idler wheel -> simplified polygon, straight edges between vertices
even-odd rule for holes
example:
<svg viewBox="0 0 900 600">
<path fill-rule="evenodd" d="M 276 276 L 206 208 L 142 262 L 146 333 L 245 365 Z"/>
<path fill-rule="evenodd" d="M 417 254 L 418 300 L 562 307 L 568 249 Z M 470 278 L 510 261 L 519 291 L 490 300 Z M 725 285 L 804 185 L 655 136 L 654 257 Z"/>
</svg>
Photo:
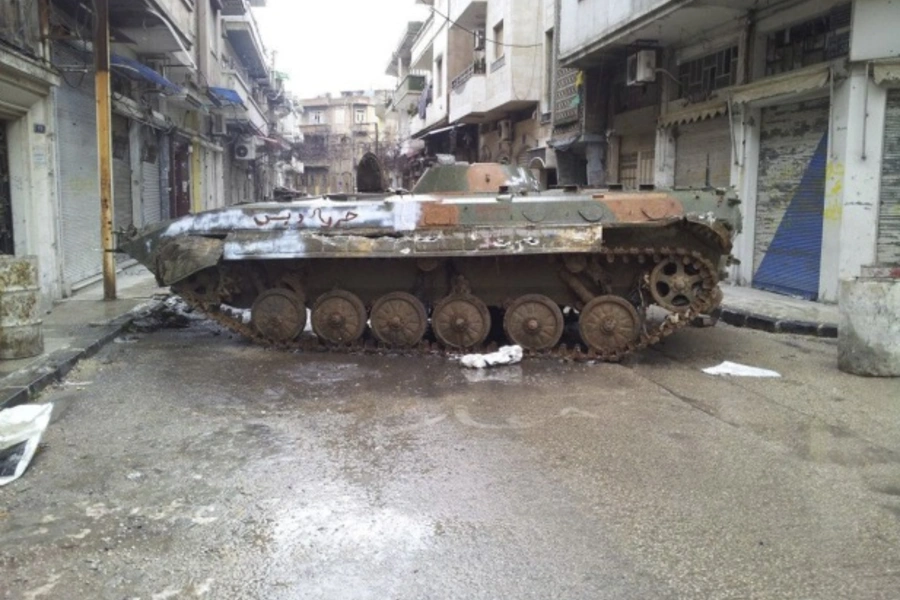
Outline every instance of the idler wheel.
<svg viewBox="0 0 900 600">
<path fill-rule="evenodd" d="M 640 331 L 640 316 L 634 307 L 626 300 L 620 297 L 611 295 L 603 295 L 595 298 L 588 302 L 581 311 L 579 321 L 579 328 L 582 339 L 591 349 L 606 354 L 613 354 L 626 351 L 631 343 L 637 339 Z"/>
<path fill-rule="evenodd" d="M 420 342 L 427 328 L 427 317 L 424 305 L 413 295 L 403 292 L 393 292 L 380 297 L 374 304 L 370 312 L 370 324 L 373 335 L 381 342 L 389 346 L 398 347 L 412 347 Z"/>
<path fill-rule="evenodd" d="M 561 311 L 556 303 L 546 296 L 538 294 L 528 294 L 518 298 L 507 308 L 504 318 L 504 329 L 509 340 L 529 350 L 545 350 L 553 347 L 560 341 L 564 328 L 564 319 Z"/>
<path fill-rule="evenodd" d="M 294 292 L 281 288 L 276 288 L 263 291 L 255 300 L 251 309 L 251 323 L 258 333 L 268 339 L 277 342 L 288 342 L 296 338 L 303 330 L 306 324 L 307 313 L 304 304 Z"/>
<path fill-rule="evenodd" d="M 650 277 L 650 287 L 653 298 L 659 305 L 668 310 L 676 312 L 683 312 L 692 307 L 696 309 L 701 304 L 704 291 L 703 284 L 703 272 L 693 260 L 687 257 L 680 259 L 671 257 L 664 259 L 653 268 Z"/>
<path fill-rule="evenodd" d="M 442 344 L 455 349 L 464 349 L 473 347 L 482 343 L 489 334 L 491 326 L 490 314 L 487 307 L 480 299 L 471 295 L 453 294 L 442 299 L 435 305 L 432 316 L 432 327 L 435 335 Z"/>
<path fill-rule="evenodd" d="M 312 327 L 317 336 L 328 344 L 337 345 L 349 344 L 361 337 L 364 331 L 367 319 L 365 307 L 360 299 L 356 295 L 344 290 L 335 290 L 321 295 L 317 300 L 312 310 Z"/>
</svg>

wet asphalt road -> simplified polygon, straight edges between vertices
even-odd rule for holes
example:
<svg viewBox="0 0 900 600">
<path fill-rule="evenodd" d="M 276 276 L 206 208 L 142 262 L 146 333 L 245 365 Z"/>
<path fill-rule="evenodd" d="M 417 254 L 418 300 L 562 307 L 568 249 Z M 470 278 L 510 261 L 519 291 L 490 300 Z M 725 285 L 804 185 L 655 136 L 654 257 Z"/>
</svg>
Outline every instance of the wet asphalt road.
<svg viewBox="0 0 900 600">
<path fill-rule="evenodd" d="M 111 345 L 43 398 L 57 407 L 42 450 L 24 479 L 0 490 L 0 598 L 96 599 L 239 598 L 279 599 L 562 598 L 610 599 L 753 598 L 900 598 L 900 381 L 860 379 L 837 372 L 835 342 L 718 327 L 680 332 L 662 347 L 619 365 L 532 361 L 478 375 L 439 357 L 366 356 L 282 353 L 254 347 L 199 322 L 184 330 L 166 329 Z M 779 370 L 780 380 L 722 379 L 699 371 L 724 359 Z"/>
</svg>

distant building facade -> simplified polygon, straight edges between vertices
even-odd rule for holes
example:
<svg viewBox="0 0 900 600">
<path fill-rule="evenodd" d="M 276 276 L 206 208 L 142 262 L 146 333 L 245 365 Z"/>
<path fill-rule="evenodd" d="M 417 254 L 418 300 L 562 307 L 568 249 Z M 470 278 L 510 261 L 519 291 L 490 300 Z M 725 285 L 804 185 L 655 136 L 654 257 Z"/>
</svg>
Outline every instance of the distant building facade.
<svg viewBox="0 0 900 600">
<path fill-rule="evenodd" d="M 498 0 L 455 2 L 444 0 L 418 0 L 434 9 L 425 23 L 410 23 L 395 50 L 387 72 L 398 79 L 392 107 L 409 125 L 400 129 L 410 132 L 404 151 L 413 163 L 438 154 L 453 154 L 458 160 L 514 163 L 533 169 L 546 186 L 556 184 L 555 152 L 546 145 L 550 137 L 555 63 L 555 3 L 551 0 Z"/>
<path fill-rule="evenodd" d="M 304 165 L 305 173 L 302 179 L 302 190 L 312 194 L 324 194 L 351 193 L 357 190 L 357 167 L 361 158 L 369 152 L 378 156 L 387 170 L 398 151 L 398 119 L 387 113 L 386 108 L 390 94 L 386 91 L 363 92 L 359 91 L 346 91 L 339 94 L 300 99 L 305 111 L 300 126 L 304 139 L 299 155 Z"/>
</svg>

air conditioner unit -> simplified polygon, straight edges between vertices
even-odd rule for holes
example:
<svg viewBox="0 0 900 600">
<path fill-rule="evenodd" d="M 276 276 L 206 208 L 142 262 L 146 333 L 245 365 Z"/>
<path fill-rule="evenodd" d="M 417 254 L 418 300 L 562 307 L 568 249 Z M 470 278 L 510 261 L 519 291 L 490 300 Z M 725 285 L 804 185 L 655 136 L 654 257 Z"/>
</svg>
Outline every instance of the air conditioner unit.
<svg viewBox="0 0 900 600">
<path fill-rule="evenodd" d="M 511 119 L 503 119 L 498 122 L 499 137 L 501 141 L 512 141 L 513 133 L 513 125 Z"/>
<path fill-rule="evenodd" d="M 474 50 L 479 51 L 485 50 L 486 40 L 486 35 L 485 30 L 480 29 L 474 31 Z"/>
<path fill-rule="evenodd" d="M 630 86 L 653 82 L 656 78 L 656 51 L 651 49 L 637 51 L 627 57 L 627 71 L 626 84 Z"/>
<path fill-rule="evenodd" d="M 212 114 L 211 117 L 211 135 L 216 136 L 223 136 L 227 135 L 227 128 L 225 119 L 224 115 L 218 114 Z"/>
<path fill-rule="evenodd" d="M 255 138 L 245 138 L 235 143 L 234 150 L 234 158 L 237 160 L 246 160 L 244 161 L 255 160 L 257 157 Z"/>
</svg>

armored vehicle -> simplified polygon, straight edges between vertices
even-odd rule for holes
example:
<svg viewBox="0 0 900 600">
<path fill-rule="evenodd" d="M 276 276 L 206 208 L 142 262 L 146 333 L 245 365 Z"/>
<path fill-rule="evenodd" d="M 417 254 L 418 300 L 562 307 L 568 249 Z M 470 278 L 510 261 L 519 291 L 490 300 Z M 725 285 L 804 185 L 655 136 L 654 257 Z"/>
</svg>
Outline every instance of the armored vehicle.
<svg viewBox="0 0 900 600">
<path fill-rule="evenodd" d="M 651 344 L 720 303 L 719 276 L 729 262 L 733 236 L 739 228 L 739 201 L 722 190 L 639 191 L 560 189 L 541 192 L 531 172 L 515 166 L 479 163 L 431 166 L 411 192 L 333 195 L 285 202 L 248 204 L 196 213 L 122 237 L 119 248 L 147 266 L 163 284 L 231 329 L 267 345 L 302 347 L 308 315 L 319 346 L 358 347 L 476 349 L 504 338 L 533 352 L 550 352 L 560 347 L 565 330 L 581 354 L 611 361 Z"/>
</svg>

